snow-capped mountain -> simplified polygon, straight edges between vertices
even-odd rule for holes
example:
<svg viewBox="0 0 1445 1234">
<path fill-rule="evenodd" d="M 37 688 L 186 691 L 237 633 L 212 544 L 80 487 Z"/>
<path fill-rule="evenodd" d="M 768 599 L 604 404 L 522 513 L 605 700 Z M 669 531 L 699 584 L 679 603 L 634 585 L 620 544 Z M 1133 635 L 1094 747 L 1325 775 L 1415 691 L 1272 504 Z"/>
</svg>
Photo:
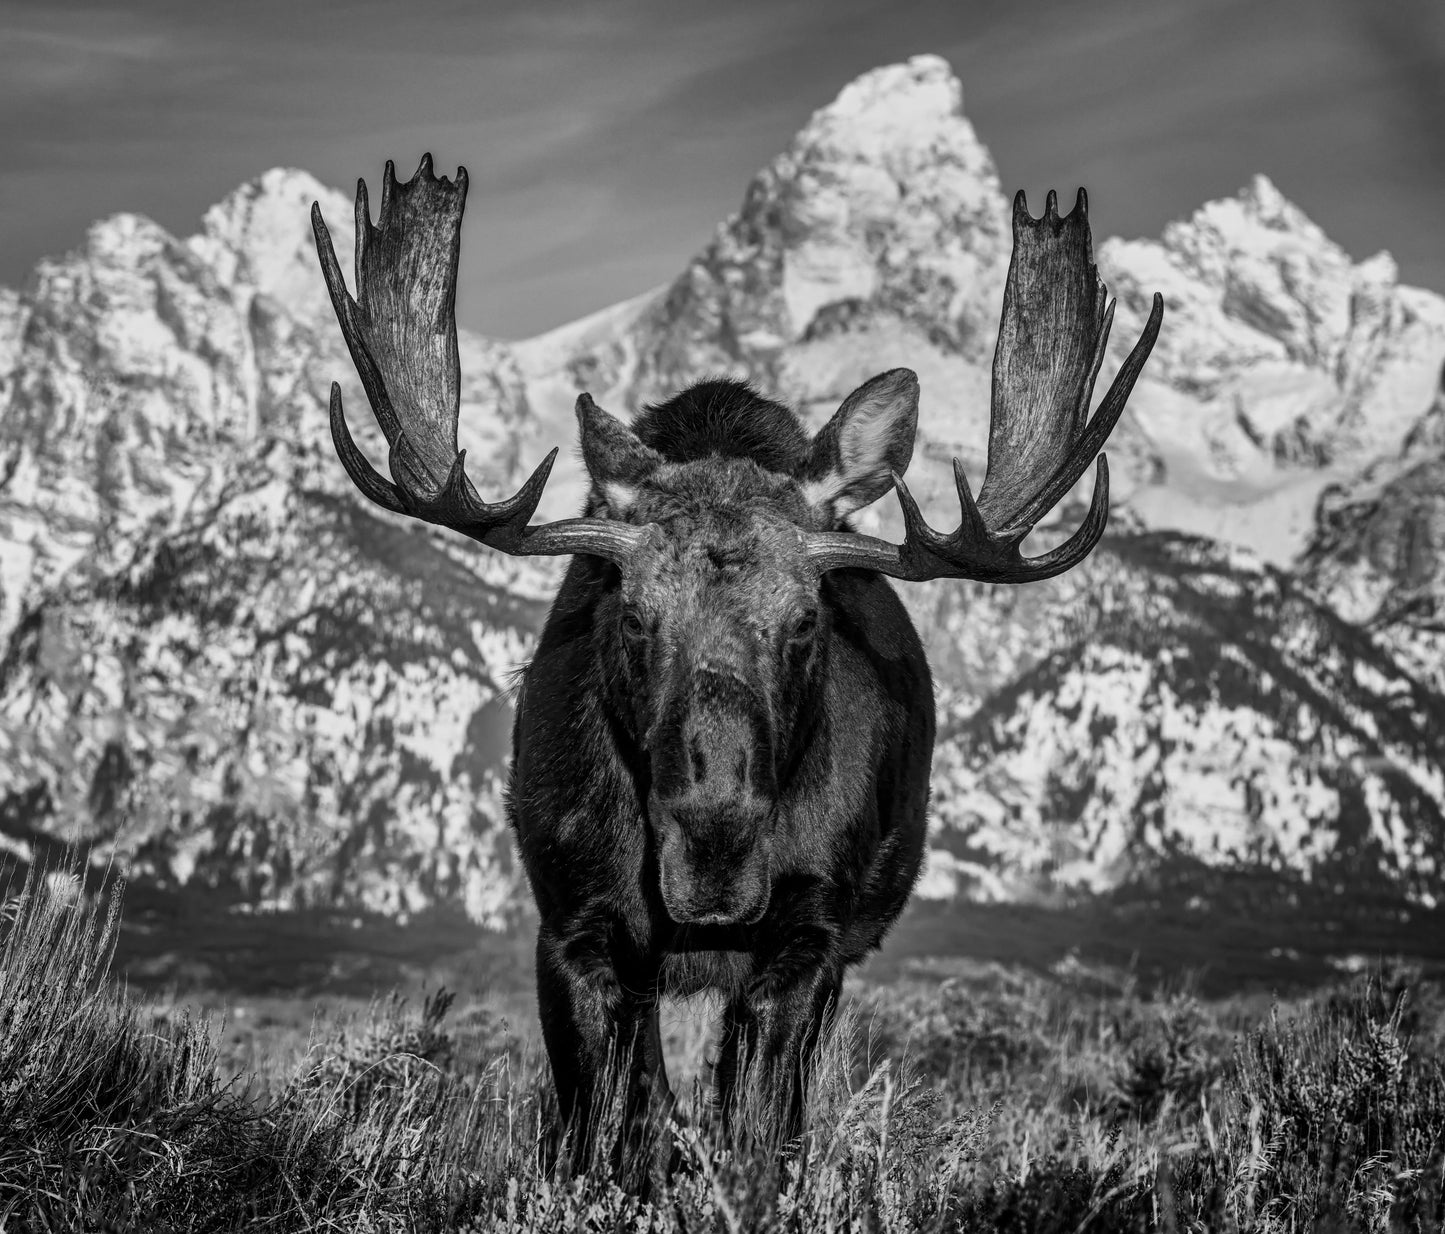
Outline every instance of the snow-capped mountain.
<svg viewBox="0 0 1445 1234">
<path fill-rule="evenodd" d="M 97 222 L 75 253 L 41 264 L 24 288 L 0 297 L 0 842 L 23 856 L 56 842 L 84 839 L 163 879 L 224 884 L 271 902 L 352 902 L 398 912 L 456 899 L 480 920 L 498 920 L 520 898 L 497 791 L 509 743 L 508 672 L 527 655 L 559 563 L 514 561 L 365 505 L 331 452 L 324 396 L 339 378 L 357 439 L 384 460 L 315 262 L 307 211 L 319 198 L 349 278 L 351 202 L 300 171 L 274 170 L 235 191 L 185 241 L 129 214 Z M 942 698 L 928 895 L 1013 896 L 1106 890 L 1167 868 L 1257 866 L 1334 884 L 1366 880 L 1426 902 L 1445 889 L 1445 759 L 1430 736 L 1445 724 L 1439 614 L 1445 461 L 1445 298 L 1400 285 L 1386 253 L 1356 264 L 1261 176 L 1233 199 L 1209 203 L 1156 240 L 1100 242 L 1098 264 L 1119 304 L 1108 369 L 1132 347 L 1155 289 L 1167 297 L 1164 331 L 1112 442 L 1115 520 L 1096 556 L 1065 578 L 1017 589 L 938 583 L 902 589 L 930 647 Z M 958 453 L 977 485 L 984 472 L 990 363 L 1009 251 L 1008 200 L 945 62 L 922 56 L 854 81 L 747 187 L 741 207 L 673 283 L 530 341 L 506 344 L 462 333 L 462 443 L 484 492 L 511 492 L 551 445 L 571 445 L 578 390 L 623 413 L 707 373 L 745 375 L 821 422 L 859 381 L 900 364 L 919 371 L 924 402 L 910 483 L 936 526 L 957 518 L 948 460 Z M 541 514 L 575 511 L 583 485 L 575 450 L 564 448 Z M 888 498 L 865 516 L 866 529 L 897 533 L 896 508 Z M 1038 539 L 1066 532 L 1081 507 L 1070 500 Z M 1108 186 L 1091 186 L 1095 230 L 1107 227 Z"/>
</svg>

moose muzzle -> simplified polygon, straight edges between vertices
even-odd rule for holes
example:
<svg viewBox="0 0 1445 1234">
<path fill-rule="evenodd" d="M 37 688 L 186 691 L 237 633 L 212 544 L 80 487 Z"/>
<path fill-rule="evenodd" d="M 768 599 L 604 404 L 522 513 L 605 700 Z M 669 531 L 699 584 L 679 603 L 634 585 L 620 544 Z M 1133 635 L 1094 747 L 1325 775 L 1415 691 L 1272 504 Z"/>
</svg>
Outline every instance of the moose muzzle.
<svg viewBox="0 0 1445 1234">
<path fill-rule="evenodd" d="M 739 683 L 699 672 L 687 703 L 675 709 L 654 759 L 654 786 L 648 806 L 658 853 L 662 899 L 670 916 L 677 922 L 715 925 L 752 923 L 764 914 L 769 896 L 772 816 L 776 807 L 771 743 L 765 718 Z"/>
</svg>

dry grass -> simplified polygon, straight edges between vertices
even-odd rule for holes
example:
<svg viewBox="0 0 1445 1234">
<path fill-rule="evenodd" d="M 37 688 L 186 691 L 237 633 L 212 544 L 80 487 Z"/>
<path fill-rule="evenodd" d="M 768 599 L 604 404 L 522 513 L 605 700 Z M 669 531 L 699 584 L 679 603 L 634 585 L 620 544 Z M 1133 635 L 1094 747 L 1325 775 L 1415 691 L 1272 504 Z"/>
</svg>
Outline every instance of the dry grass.
<svg viewBox="0 0 1445 1234">
<path fill-rule="evenodd" d="M 1445 1023 L 1439 991 L 1400 973 L 1262 1013 L 1252 1004 L 1091 992 L 1075 984 L 992 969 L 968 979 L 855 990 L 818 1057 L 806 1139 L 779 1152 L 750 1105 L 739 1114 L 758 1134 L 725 1146 L 695 1085 L 674 1133 L 677 1168 L 669 1191 L 646 1203 L 619 1185 L 604 1156 L 577 1174 L 544 1169 L 554 1113 L 539 1051 L 485 1007 L 460 1009 L 440 990 L 414 1008 L 393 997 L 342 1024 L 318 1022 L 304 1041 L 289 1027 L 266 1047 L 259 1035 L 228 1066 L 219 1023 L 174 1005 L 147 1009 L 107 975 L 120 904 L 67 895 L 63 883 L 35 878 L 0 908 L 0 1230 L 627 1230 L 1437 1231 L 1444 1227 L 1445 1089 L 1439 1054 Z M 679 1027 L 680 1071 L 700 1080 L 703 1037 Z"/>
</svg>

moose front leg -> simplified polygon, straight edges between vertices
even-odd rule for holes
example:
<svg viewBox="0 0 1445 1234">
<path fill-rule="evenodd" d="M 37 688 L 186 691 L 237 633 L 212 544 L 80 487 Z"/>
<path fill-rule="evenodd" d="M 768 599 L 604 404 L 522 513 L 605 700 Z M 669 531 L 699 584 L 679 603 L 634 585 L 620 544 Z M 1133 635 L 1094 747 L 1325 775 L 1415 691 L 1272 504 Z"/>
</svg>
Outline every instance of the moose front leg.
<svg viewBox="0 0 1445 1234">
<path fill-rule="evenodd" d="M 631 971 L 621 980 L 616 957 L 607 944 L 607 931 L 591 923 L 543 924 L 537 942 L 537 982 L 540 1018 L 557 1094 L 562 1128 L 572 1132 L 572 1163 L 582 1169 L 593 1159 L 599 1120 L 615 1091 L 612 1085 L 620 1083 L 622 1124 L 615 1164 L 628 1173 L 636 1163 L 656 1182 L 667 1139 L 662 1133 L 675 1102 L 665 1073 L 654 981 Z"/>
<path fill-rule="evenodd" d="M 714 1075 L 719 1109 L 725 1128 L 732 1128 L 740 1116 L 747 1125 L 749 1104 L 761 1097 L 762 1124 L 750 1130 L 782 1145 L 802 1133 L 807 1090 L 813 1076 L 817 1047 L 832 1015 L 841 987 L 841 966 L 809 949 L 779 958 L 745 993 L 731 1002 L 725 1015 L 722 1040 Z"/>
</svg>

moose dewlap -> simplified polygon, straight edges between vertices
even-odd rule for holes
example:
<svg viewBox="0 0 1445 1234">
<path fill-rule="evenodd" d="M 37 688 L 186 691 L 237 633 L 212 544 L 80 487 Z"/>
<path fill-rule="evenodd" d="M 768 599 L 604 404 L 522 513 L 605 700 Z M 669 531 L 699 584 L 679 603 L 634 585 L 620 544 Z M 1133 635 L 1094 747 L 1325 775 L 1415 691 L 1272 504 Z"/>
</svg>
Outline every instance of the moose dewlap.
<svg viewBox="0 0 1445 1234">
<path fill-rule="evenodd" d="M 581 517 L 530 526 L 557 453 L 555 447 L 516 495 L 489 503 L 471 485 L 457 443 L 459 364 L 454 301 L 467 173 L 437 178 L 427 155 L 411 182 L 398 183 L 388 161 L 375 226 L 363 182 L 356 197 L 356 299 L 348 293 L 318 205 L 312 215 L 321 265 L 346 342 L 390 451 L 390 481 L 375 471 L 351 439 L 334 384 L 330 423 L 341 462 L 362 493 L 386 509 L 451 528 L 508 554 L 573 554 L 517 697 L 509 813 L 538 908 L 537 997 L 561 1110 L 584 1154 L 602 1080 L 613 1057 L 625 1058 L 625 1124 L 642 1136 L 672 1109 L 658 1026 L 659 997 L 717 988 L 726 1003 L 714 1082 L 727 1111 L 746 1067 L 757 1070 L 784 1136 L 800 1119 L 810 1050 L 836 1001 L 844 969 L 877 946 L 907 900 L 922 861 L 934 727 L 932 680 L 919 638 L 887 578 L 1026 582 L 1066 571 L 1093 550 L 1108 520 L 1108 471 L 1101 451 L 1152 348 L 1163 316 L 1158 294 L 1143 334 L 1092 417 L 1088 414 L 1114 311 L 1093 262 L 1085 192 L 1063 218 L 1051 191 L 1041 220 L 1015 197 L 1012 256 L 994 365 L 987 475 L 976 499 L 955 460 L 960 526 L 946 535 L 928 525 L 901 478 L 912 458 L 919 394 L 916 375 L 900 367 L 865 382 L 812 438 L 792 411 L 736 381 L 704 381 L 622 423 L 581 393 L 576 409 L 591 491 Z M 1073 538 L 1040 558 L 1024 559 L 1019 544 L 1097 458 L 1091 509 Z M 852 531 L 848 516 L 893 489 L 902 505 L 907 535 L 898 545 Z"/>
</svg>

